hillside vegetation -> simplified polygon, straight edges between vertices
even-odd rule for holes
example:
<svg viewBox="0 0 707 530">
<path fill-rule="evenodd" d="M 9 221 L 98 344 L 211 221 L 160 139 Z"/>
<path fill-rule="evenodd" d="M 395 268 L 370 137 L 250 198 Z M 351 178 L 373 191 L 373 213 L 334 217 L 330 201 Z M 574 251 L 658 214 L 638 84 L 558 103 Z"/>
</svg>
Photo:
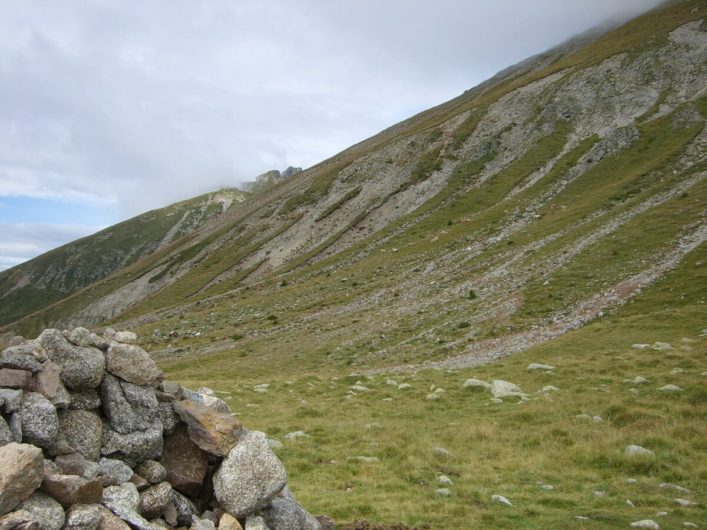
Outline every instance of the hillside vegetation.
<svg viewBox="0 0 707 530">
<path fill-rule="evenodd" d="M 446 528 L 625 528 L 635 520 L 654 519 L 667 529 L 706 521 L 707 322 L 704 317 L 707 279 L 707 83 L 707 3 L 688 0 L 670 3 L 609 32 L 572 42 L 515 66 L 453 100 L 419 114 L 231 208 L 183 238 L 121 268 L 109 276 L 5 327 L 31 336 L 43 327 L 108 324 L 134 329 L 169 376 L 191 386 L 211 385 L 253 426 L 284 442 L 278 453 L 290 471 L 292 489 L 307 506 L 346 522 L 356 519 Z M 462 387 L 468 378 L 512 381 L 526 396 L 494 401 L 488 391 Z M 654 456 L 633 458 L 623 452 L 627 445 L 645 446 Z M 553 370 L 528 371 L 529 363 L 552 364 Z M 508 497 L 513 507 L 490 500 L 493 494 Z M 451 478 L 452 486 L 439 483 L 440 474 Z"/>
</svg>

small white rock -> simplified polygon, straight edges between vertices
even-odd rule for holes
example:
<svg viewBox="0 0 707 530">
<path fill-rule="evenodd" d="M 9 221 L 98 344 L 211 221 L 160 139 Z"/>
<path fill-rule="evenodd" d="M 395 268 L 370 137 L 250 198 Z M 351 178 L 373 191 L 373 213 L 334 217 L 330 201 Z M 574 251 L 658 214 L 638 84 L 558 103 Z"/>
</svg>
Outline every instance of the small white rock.
<svg viewBox="0 0 707 530">
<path fill-rule="evenodd" d="M 403 390 L 411 388 L 411 385 L 407 383 L 403 383 L 399 385 L 398 386 L 398 390 Z"/>
<path fill-rule="evenodd" d="M 689 500 L 680 498 L 677 498 L 673 501 L 683 507 L 692 507 L 697 506 L 697 503 Z"/>
<path fill-rule="evenodd" d="M 426 400 L 430 401 L 439 400 L 440 398 L 440 396 L 439 395 L 435 393 L 431 393 L 426 396 Z"/>
<path fill-rule="evenodd" d="M 699 528 L 697 524 L 688 521 L 684 521 L 682 525 L 685 528 L 692 528 L 694 529 Z"/>
<path fill-rule="evenodd" d="M 660 517 L 664 517 L 669 515 L 667 511 L 660 511 L 655 514 Z"/>
<path fill-rule="evenodd" d="M 662 489 L 674 489 L 681 492 L 686 493 L 691 493 L 691 490 L 688 489 L 678 485 L 670 483 L 661 483 L 657 486 Z"/>
<path fill-rule="evenodd" d="M 542 388 L 542 392 L 545 393 L 554 392 L 558 392 L 561 390 L 555 386 L 551 385 L 547 385 Z"/>
<path fill-rule="evenodd" d="M 671 344 L 663 342 L 655 342 L 652 346 L 653 349 L 659 351 L 668 351 L 673 349 Z"/>
<path fill-rule="evenodd" d="M 638 343 L 636 344 L 632 344 L 632 348 L 641 350 L 650 348 L 650 344 Z"/>
<path fill-rule="evenodd" d="M 501 495 L 495 494 L 491 496 L 492 501 L 500 503 L 508 506 L 512 506 L 512 503 L 505 497 Z"/>
<path fill-rule="evenodd" d="M 538 371 L 536 370 L 545 371 L 551 371 L 555 369 L 555 367 L 551 365 L 539 363 L 530 363 L 527 367 L 528 372 L 529 371 Z"/>
<path fill-rule="evenodd" d="M 628 480 L 627 478 L 627 483 L 631 484 L 635 484 L 637 483 L 637 479 L 633 478 L 629 478 Z"/>
<path fill-rule="evenodd" d="M 659 391 L 673 393 L 682 392 L 683 390 L 682 388 L 676 385 L 672 384 L 668 384 L 658 389 Z"/>
<path fill-rule="evenodd" d="M 449 486 L 453 485 L 453 481 L 447 476 L 445 475 L 441 475 L 437 477 L 437 479 L 438 483 L 442 485 Z"/>
<path fill-rule="evenodd" d="M 554 486 L 553 486 L 549 484 L 543 484 L 541 487 L 541 489 L 548 491 L 552 491 L 555 489 Z"/>
<path fill-rule="evenodd" d="M 452 491 L 447 488 L 440 488 L 435 490 L 435 493 L 440 496 L 447 497 L 452 496 Z"/>
<path fill-rule="evenodd" d="M 637 521 L 631 523 L 630 526 L 633 528 L 637 528 L 651 530 L 660 530 L 660 526 L 654 521 L 649 519 Z"/>
<path fill-rule="evenodd" d="M 587 521 L 591 518 L 584 516 L 579 515 L 575 517 L 576 520 L 583 521 Z"/>
<path fill-rule="evenodd" d="M 398 384 L 395 380 L 391 379 L 387 379 L 386 381 L 386 385 L 393 386 L 398 386 Z"/>
<path fill-rule="evenodd" d="M 593 491 L 594 496 L 598 497 L 602 497 L 606 496 L 606 492 L 602 490 L 597 490 Z"/>
<path fill-rule="evenodd" d="M 672 375 L 675 375 L 684 373 L 685 371 L 684 369 L 677 367 L 678 368 L 674 368 L 668 372 Z"/>
<path fill-rule="evenodd" d="M 630 445 L 625 447 L 624 451 L 626 455 L 633 456 L 638 456 L 649 457 L 656 456 L 654 452 L 650 450 L 637 445 Z"/>
<path fill-rule="evenodd" d="M 464 389 L 469 388 L 490 389 L 492 384 L 473 378 L 468 378 L 470 379 L 465 380 L 462 386 Z"/>
<path fill-rule="evenodd" d="M 635 508 L 635 504 L 629 499 L 626 500 L 626 505 L 630 507 Z"/>
<path fill-rule="evenodd" d="M 288 440 L 292 440 L 300 438 L 309 437 L 309 435 L 302 431 L 293 431 L 295 432 L 291 432 L 284 435 L 284 438 Z"/>
<path fill-rule="evenodd" d="M 639 376 L 634 377 L 630 382 L 637 385 L 639 384 L 643 384 L 650 383 L 648 379 L 644 377 L 639 375 Z"/>
<path fill-rule="evenodd" d="M 350 388 L 354 391 L 357 392 L 369 392 L 372 390 L 371 389 L 362 385 L 354 385 Z"/>
</svg>

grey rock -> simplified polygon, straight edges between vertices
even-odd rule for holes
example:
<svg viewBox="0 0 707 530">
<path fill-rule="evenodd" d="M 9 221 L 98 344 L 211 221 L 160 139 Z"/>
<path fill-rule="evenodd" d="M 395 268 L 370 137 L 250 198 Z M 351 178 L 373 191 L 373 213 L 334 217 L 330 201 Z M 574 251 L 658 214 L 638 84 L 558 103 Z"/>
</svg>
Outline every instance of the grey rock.
<svg viewBox="0 0 707 530">
<path fill-rule="evenodd" d="M 503 504 L 507 506 L 512 506 L 512 503 L 504 496 L 496 494 L 493 494 L 491 498 L 492 501 L 497 502 Z"/>
<path fill-rule="evenodd" d="M 0 447 L 8 444 L 14 442 L 14 438 L 12 433 L 7 423 L 4 418 L 0 415 Z"/>
<path fill-rule="evenodd" d="M 9 426 L 14 442 L 18 443 L 22 443 L 23 436 L 21 418 L 19 412 L 13 414 L 10 418 Z"/>
<path fill-rule="evenodd" d="M 101 505 L 95 504 L 79 504 L 71 507 L 66 514 L 65 530 L 99 530 L 102 520 L 102 514 Z"/>
<path fill-rule="evenodd" d="M 18 389 L 0 388 L 0 398 L 3 402 L 3 408 L 5 412 L 9 414 L 15 412 L 19 411 L 21 406 L 23 391 Z"/>
<path fill-rule="evenodd" d="M 177 426 L 179 420 L 175 413 L 171 403 L 167 402 L 158 402 L 158 416 L 163 426 L 164 433 L 168 435 L 172 434 Z"/>
<path fill-rule="evenodd" d="M 29 371 L 10 368 L 0 368 L 0 387 L 8 389 L 28 389 L 31 387 L 32 379 L 32 373 Z"/>
<path fill-rule="evenodd" d="M 193 515 L 198 515 L 196 508 L 192 502 L 186 497 L 173 489 L 172 494 L 172 502 L 171 504 L 174 508 L 176 512 L 177 524 L 180 526 L 189 526 L 191 523 Z"/>
<path fill-rule="evenodd" d="M 133 345 L 113 342 L 106 353 L 106 368 L 108 372 L 128 382 L 138 385 L 144 385 L 153 384 L 163 378 L 163 373 L 157 367 L 152 359 L 143 349 Z"/>
<path fill-rule="evenodd" d="M 56 443 L 58 447 L 58 452 L 65 452 L 66 448 L 70 448 L 70 452 L 77 452 L 83 455 L 86 459 L 97 462 L 100 456 L 103 434 L 103 423 L 97 414 L 91 411 L 77 410 L 68 410 L 59 413 L 59 431 Z"/>
<path fill-rule="evenodd" d="M 19 413 L 22 427 L 23 438 L 31 443 L 40 447 L 47 448 L 53 444 L 57 436 L 59 429 L 59 423 L 57 413 L 55 407 L 43 395 L 33 392 L 25 392 L 23 396 L 21 408 Z"/>
<path fill-rule="evenodd" d="M 70 404 L 71 398 L 61 381 L 60 375 L 61 371 L 61 367 L 57 364 L 51 361 L 47 361 L 42 366 L 42 370 L 35 375 L 32 384 L 32 390 L 44 396 L 57 408 L 66 408 Z"/>
<path fill-rule="evenodd" d="M 37 340 L 45 349 L 50 359 L 61 366 L 61 380 L 68 390 L 79 390 L 95 388 L 100 384 L 105 368 L 105 361 L 104 354 L 97 348 L 77 346 L 69 342 L 58 330 L 48 329 L 43 331 Z"/>
<path fill-rule="evenodd" d="M 32 517 L 30 513 L 24 510 L 17 510 L 0 517 L 0 530 L 39 530 L 39 523 Z"/>
<path fill-rule="evenodd" d="M 491 384 L 491 388 L 490 390 L 493 397 L 501 399 L 505 397 L 525 397 L 525 395 L 521 389 L 516 385 L 512 383 L 502 380 L 493 380 Z"/>
<path fill-rule="evenodd" d="M 164 466 L 158 462 L 153 460 L 148 460 L 143 462 L 136 467 L 135 472 L 144 478 L 150 483 L 155 484 L 162 482 L 167 478 L 167 472 Z"/>
<path fill-rule="evenodd" d="M 192 520 L 190 530 L 215 530 L 215 524 L 211 520 L 207 519 L 198 518 L 197 516 L 192 516 Z"/>
<path fill-rule="evenodd" d="M 135 344 L 137 341 L 137 337 L 135 333 L 130 331 L 125 330 L 123 331 L 118 331 L 113 335 L 112 339 L 118 342 L 126 344 Z"/>
<path fill-rule="evenodd" d="M 0 516 L 13 510 L 39 487 L 42 481 L 44 470 L 43 458 L 41 450 L 33 445 L 25 444 L 10 443 L 0 447 L 0 493 Z"/>
<path fill-rule="evenodd" d="M 35 492 L 26 500 L 20 505 L 20 509 L 28 512 L 32 518 L 36 520 L 39 525 L 40 530 L 60 530 L 64 524 L 65 518 L 64 510 L 58 502 L 42 492 Z"/>
<path fill-rule="evenodd" d="M 140 499 L 138 492 L 134 485 L 128 482 L 121 485 L 105 488 L 103 496 L 103 505 L 121 519 L 126 522 L 133 528 L 137 530 L 161 530 L 162 527 L 151 523 L 138 514 Z"/>
<path fill-rule="evenodd" d="M 274 498 L 268 506 L 259 513 L 269 528 L 280 530 L 298 530 L 305 528 L 306 518 L 306 512 L 295 500 L 279 496 Z"/>
<path fill-rule="evenodd" d="M 0 354 L 0 368 L 9 368 L 25 370 L 35 373 L 39 372 L 42 368 L 41 364 L 32 353 L 22 346 L 14 346 L 5 349 Z"/>
<path fill-rule="evenodd" d="M 246 518 L 245 530 L 270 530 L 261 516 L 251 516 Z"/>
<path fill-rule="evenodd" d="M 625 447 L 624 453 L 629 456 L 652 457 L 656 456 L 654 452 L 650 450 L 637 445 L 630 445 Z"/>
<path fill-rule="evenodd" d="M 88 329 L 81 327 L 77 327 L 70 332 L 67 337 L 70 342 L 77 346 L 91 346 L 91 333 Z"/>
<path fill-rule="evenodd" d="M 161 391 L 165 394 L 172 397 L 172 401 L 186 399 L 183 395 L 183 390 L 180 384 L 175 382 L 163 381 L 160 386 Z"/>
<path fill-rule="evenodd" d="M 102 337 L 94 333 L 90 333 L 89 338 L 89 345 L 98 349 L 104 352 L 107 350 L 112 342 L 112 340 Z"/>
<path fill-rule="evenodd" d="M 463 386 L 464 389 L 481 390 L 490 390 L 492 384 L 477 379 L 471 378 L 464 381 Z"/>
<path fill-rule="evenodd" d="M 147 489 L 140 494 L 140 514 L 147 519 L 152 519 L 161 516 L 172 501 L 172 486 L 167 482 L 162 482 Z"/>
<path fill-rule="evenodd" d="M 99 467 L 99 472 L 101 475 L 111 477 L 115 479 L 117 485 L 120 485 L 130 480 L 133 474 L 133 470 L 126 464 L 120 460 L 101 457 L 98 463 Z"/>
<path fill-rule="evenodd" d="M 121 434 L 127 434 L 134 431 L 144 430 L 152 424 L 157 416 L 158 403 L 153 389 L 148 386 L 140 386 L 121 380 L 107 373 L 100 384 L 100 392 L 102 404 L 109 423 L 112 429 Z"/>
<path fill-rule="evenodd" d="M 555 367 L 551 365 L 539 363 L 530 363 L 527 367 L 528 372 L 529 371 L 552 371 L 556 368 Z"/>
<path fill-rule="evenodd" d="M 129 465 L 135 465 L 142 461 L 150 459 L 159 459 L 162 453 L 163 441 L 161 424 L 157 418 L 147 429 L 140 431 L 136 431 L 126 434 L 122 434 L 115 431 L 104 425 L 103 445 L 101 451 L 101 455 L 109 457 L 116 457 L 123 460 Z"/>
<path fill-rule="evenodd" d="M 94 389 L 90 389 L 76 392 L 69 392 L 71 402 L 70 400 L 69 408 L 79 410 L 93 410 L 98 408 L 101 404 L 100 398 L 97 391 Z"/>
<path fill-rule="evenodd" d="M 182 386 L 181 391 L 184 399 L 185 399 L 204 406 L 229 415 L 232 411 L 228 404 L 219 398 L 210 394 L 200 392 L 196 392 Z"/>
<path fill-rule="evenodd" d="M 270 449 L 265 433 L 253 431 L 246 434 L 230 452 L 213 477 L 214 494 L 228 512 L 237 517 L 243 517 L 267 506 L 274 497 L 283 487 L 286 483 L 286 473 L 283 465 Z"/>
<path fill-rule="evenodd" d="M 655 521 L 648 519 L 643 520 L 635 521 L 629 525 L 633 528 L 645 529 L 650 530 L 660 530 L 660 526 Z"/>
</svg>

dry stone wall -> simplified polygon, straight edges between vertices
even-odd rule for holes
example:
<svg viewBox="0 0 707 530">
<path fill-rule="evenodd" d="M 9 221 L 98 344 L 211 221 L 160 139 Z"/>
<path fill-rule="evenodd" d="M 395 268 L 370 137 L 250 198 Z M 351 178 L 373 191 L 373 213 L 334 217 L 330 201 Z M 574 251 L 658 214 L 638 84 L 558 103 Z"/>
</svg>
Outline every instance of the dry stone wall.
<svg viewBox="0 0 707 530">
<path fill-rule="evenodd" d="M 131 332 L 106 329 L 102 337 L 81 327 L 70 331 L 46 329 L 34 340 L 15 339 L 0 355 L 0 530 L 101 530 L 183 528 L 194 530 L 323 530 L 335 527 L 326 516 L 313 517 L 298 503 L 288 488 L 286 469 L 270 448 L 266 434 L 246 429 L 234 417 L 228 405 L 205 387 L 196 392 L 166 380 L 149 355 L 136 344 L 136 336 Z"/>
</svg>

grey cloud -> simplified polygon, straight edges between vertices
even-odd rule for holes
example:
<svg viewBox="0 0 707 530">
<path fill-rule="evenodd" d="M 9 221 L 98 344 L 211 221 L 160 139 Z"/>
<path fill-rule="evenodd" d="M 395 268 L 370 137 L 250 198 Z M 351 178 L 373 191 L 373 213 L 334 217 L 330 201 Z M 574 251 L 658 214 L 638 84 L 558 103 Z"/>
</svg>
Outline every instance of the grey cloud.
<svg viewBox="0 0 707 530">
<path fill-rule="evenodd" d="M 238 1 L 60 2 L 39 0 L 4 3 L 0 22 L 0 147 L 0 194 L 92 197 L 97 201 L 117 202 L 127 216 L 226 184 L 249 179 L 266 169 L 290 165 L 309 166 L 409 115 L 454 96 L 510 64 L 536 53 L 608 18 L 633 14 L 658 4 L 653 0 L 557 0 L 513 1 L 391 0 L 323 1 Z"/>
</svg>

